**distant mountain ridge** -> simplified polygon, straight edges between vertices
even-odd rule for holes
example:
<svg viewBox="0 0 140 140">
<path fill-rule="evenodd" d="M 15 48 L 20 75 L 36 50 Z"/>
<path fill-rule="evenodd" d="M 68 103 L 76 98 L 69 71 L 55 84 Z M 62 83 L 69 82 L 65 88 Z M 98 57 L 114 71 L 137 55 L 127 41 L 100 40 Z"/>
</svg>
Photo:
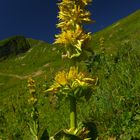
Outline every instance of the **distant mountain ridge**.
<svg viewBox="0 0 140 140">
<path fill-rule="evenodd" d="M 25 53 L 28 49 L 29 51 L 30 45 L 27 39 L 23 36 L 13 36 L 13 37 L 6 39 L 2 41 L 0 41 L 0 59 L 7 58 L 8 56 L 17 55 L 23 53 Z"/>
</svg>

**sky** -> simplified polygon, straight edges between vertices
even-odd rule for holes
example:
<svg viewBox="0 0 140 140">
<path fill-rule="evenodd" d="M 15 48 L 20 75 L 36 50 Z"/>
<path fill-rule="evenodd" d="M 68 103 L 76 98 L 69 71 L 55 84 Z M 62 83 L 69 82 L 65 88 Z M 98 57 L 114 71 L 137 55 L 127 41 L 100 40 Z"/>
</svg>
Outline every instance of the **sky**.
<svg viewBox="0 0 140 140">
<path fill-rule="evenodd" d="M 61 0 L 0 0 L 0 40 L 16 35 L 23 35 L 28 38 L 31 38 L 45 41 L 49 43 L 53 43 L 55 37 L 54 36 L 59 33 L 59 30 L 55 27 L 58 22 L 57 16 L 58 14 L 58 10 L 57 3 Z M 86 29 L 91 32 L 94 33 L 108 26 L 122 18 L 125 17 L 139 9 L 140 9 L 140 0 L 93 0 L 93 2 L 88 6 L 88 10 L 92 13 L 91 18 L 96 21 L 95 23 L 90 25 L 86 26 Z"/>
</svg>

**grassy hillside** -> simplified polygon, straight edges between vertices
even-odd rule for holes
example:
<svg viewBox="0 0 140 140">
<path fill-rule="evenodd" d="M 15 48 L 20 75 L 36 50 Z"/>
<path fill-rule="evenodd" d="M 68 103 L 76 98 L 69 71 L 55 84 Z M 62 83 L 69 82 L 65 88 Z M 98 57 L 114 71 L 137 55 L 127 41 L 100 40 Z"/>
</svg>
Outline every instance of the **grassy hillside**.
<svg viewBox="0 0 140 140">
<path fill-rule="evenodd" d="M 97 88 L 96 94 L 92 99 L 90 106 L 92 106 L 89 115 L 96 125 L 101 137 L 106 140 L 106 136 L 109 135 L 119 140 L 140 140 L 140 101 L 140 60 L 140 29 L 139 31 L 140 25 L 140 10 L 136 11 L 136 12 L 99 32 L 93 35 L 91 44 L 95 49 L 95 56 L 91 57 L 89 62 L 88 67 L 93 75 L 99 76 L 99 84 Z"/>
<path fill-rule="evenodd" d="M 97 49 L 97 51 L 100 47 L 100 43 L 102 39 L 104 43 L 102 47 L 105 49 L 105 53 L 109 53 L 112 54 L 116 53 L 118 49 L 124 45 L 129 43 L 129 44 L 133 45 L 134 49 L 137 49 L 138 52 L 140 52 L 140 29 L 139 31 L 140 25 L 140 9 L 132 14 L 120 20 L 108 27 L 94 34 L 92 39 L 91 44 L 92 47 Z"/>
<path fill-rule="evenodd" d="M 0 98 L 1 102 L 0 107 L 0 119 L 2 126 L 0 129 L 0 138 L 8 139 L 12 135 L 19 135 L 15 133 L 17 133 L 23 131 L 24 133 L 24 126 L 26 131 L 26 136 L 22 139 L 27 139 L 27 137 L 30 133 L 28 127 L 26 122 L 26 124 L 22 126 L 23 123 L 29 117 L 28 115 L 25 117 L 24 113 L 28 107 L 28 103 L 29 93 L 27 87 L 27 81 L 28 77 L 33 77 L 37 82 L 37 87 L 41 87 L 38 92 L 40 93 L 40 97 L 41 101 L 44 97 L 44 96 L 41 90 L 42 90 L 43 86 L 42 86 L 46 81 L 47 80 L 48 81 L 53 78 L 55 72 L 66 67 L 67 64 L 62 62 L 64 61 L 61 58 L 60 51 L 55 45 L 51 45 L 45 42 L 31 39 L 26 39 L 29 41 L 31 48 L 25 53 L 19 54 L 21 55 L 10 56 L 6 59 L 1 61 L 0 64 Z M 45 105 L 42 107 L 42 111 L 44 110 L 46 113 L 46 104 L 49 102 L 44 99 L 42 105 L 46 101 Z M 16 108 L 16 112 L 14 112 L 13 108 Z M 40 117 L 45 117 L 45 114 L 42 116 Z M 46 125 L 48 124 L 46 123 L 42 122 Z M 25 134 L 19 134 L 23 136 Z M 17 139 L 21 139 L 22 138 L 17 138 Z M 17 121 L 19 122 L 14 122 Z"/>
<path fill-rule="evenodd" d="M 94 122 L 101 137 L 105 138 L 107 136 L 116 136 L 122 140 L 128 139 L 137 136 L 140 138 L 139 133 L 140 128 L 136 126 L 138 122 L 135 116 L 140 120 L 138 115 L 140 111 L 139 95 L 140 91 L 140 71 L 139 73 L 140 65 L 139 59 L 140 49 L 140 10 L 139 10 L 129 16 L 117 22 L 101 31 L 96 33 L 92 36 L 92 40 L 89 44 L 93 49 L 95 53 L 93 56 L 90 56 L 86 64 L 80 64 L 82 70 L 87 66 L 88 70 L 91 74 L 99 77 L 99 84 L 97 88 L 95 96 L 93 96 L 89 102 L 84 101 L 80 103 L 78 109 L 79 113 L 78 120 L 83 120 L 81 121 L 89 120 Z M 27 52 L 21 54 L 9 56 L 8 58 L 0 62 L 0 102 L 1 100 L 0 109 L 0 124 L 3 124 L 0 128 L 0 138 L 7 140 L 7 139 L 12 140 L 30 140 L 30 134 L 28 125 L 25 123 L 29 121 L 28 107 L 29 109 L 28 101 L 29 95 L 27 87 L 27 78 L 30 76 L 35 79 L 39 101 L 38 107 L 40 110 L 40 135 L 46 127 L 50 135 L 52 135 L 61 128 L 68 127 L 67 120 L 68 116 L 67 102 L 63 101 L 59 104 L 63 105 L 60 108 L 56 106 L 54 101 L 51 105 L 50 100 L 43 94 L 44 84 L 47 85 L 57 71 L 67 67 L 71 64 L 61 59 L 61 47 L 56 45 L 52 45 L 42 41 L 30 39 L 25 39 L 29 42 L 30 48 Z M 0 47 L 11 40 L 7 39 L 0 42 Z M 131 135 L 130 128 L 136 128 L 132 131 L 134 136 Z M 122 138 L 118 137 L 123 133 Z M 128 138 L 124 137 L 128 134 Z M 117 119 L 115 118 L 117 113 Z M 133 125 L 131 122 L 132 119 Z"/>
</svg>

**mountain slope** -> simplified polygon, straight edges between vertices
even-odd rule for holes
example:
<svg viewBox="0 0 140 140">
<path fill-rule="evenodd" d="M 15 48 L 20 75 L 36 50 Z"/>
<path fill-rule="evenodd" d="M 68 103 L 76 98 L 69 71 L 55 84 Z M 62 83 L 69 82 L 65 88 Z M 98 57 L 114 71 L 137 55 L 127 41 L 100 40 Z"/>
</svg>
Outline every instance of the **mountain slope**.
<svg viewBox="0 0 140 140">
<path fill-rule="evenodd" d="M 92 38 L 91 44 L 90 44 L 93 48 L 98 50 L 101 46 L 99 45 L 102 44 L 101 42 L 103 42 L 103 45 L 102 46 L 105 50 L 106 53 L 113 53 L 113 54 L 122 46 L 126 44 L 130 44 L 136 47 L 137 48 L 134 48 L 139 50 L 136 50 L 140 52 L 140 10 L 137 10 L 137 11 L 126 17 L 122 19 L 108 27 L 94 34 Z M 101 41 L 102 40 L 104 41 Z"/>
<path fill-rule="evenodd" d="M 25 39 L 29 41 L 30 48 L 27 52 L 20 54 L 11 56 L 4 60 L 0 62 L 0 102 L 1 100 L 0 109 L 0 123 L 4 125 L 0 129 L 0 139 L 2 133 L 4 140 L 12 134 L 20 140 L 20 134 L 23 139 L 28 140 L 30 135 L 28 126 L 26 124 L 28 114 L 27 113 L 28 100 L 29 96 L 27 85 L 27 78 L 31 76 L 35 79 L 36 83 L 37 90 L 38 96 L 40 100 L 39 104 L 40 114 L 40 123 L 42 128 L 47 127 L 51 134 L 52 134 L 61 128 L 61 126 L 68 126 L 66 119 L 67 111 L 66 105 L 62 106 L 62 109 L 58 110 L 53 110 L 49 105 L 48 100 L 42 93 L 44 82 L 46 86 L 54 76 L 57 71 L 68 67 L 69 61 L 64 61 L 61 57 L 61 47 L 56 45 L 52 45 L 42 41 L 38 40 L 30 39 Z M 84 103 L 77 109 L 80 111 L 82 118 L 86 118 L 89 112 L 91 113 L 98 112 L 92 116 L 97 124 L 102 123 L 98 128 L 106 133 L 106 130 L 115 124 L 112 122 L 118 121 L 115 125 L 119 122 L 119 113 L 123 113 L 121 112 L 121 108 L 114 113 L 114 108 L 112 107 L 117 107 L 118 102 L 127 101 L 129 98 L 125 100 L 125 95 L 129 95 L 129 92 L 131 92 L 139 95 L 140 76 L 139 71 L 140 64 L 139 63 L 139 57 L 133 57 L 135 53 L 140 54 L 140 10 L 136 11 L 136 12 L 125 18 L 120 20 L 112 25 L 99 32 L 92 35 L 92 40 L 89 44 L 95 52 L 95 56 L 101 56 L 99 62 L 96 58 L 95 64 L 92 60 L 92 74 L 99 76 L 100 82 L 100 88 L 98 88 L 97 95 L 92 98 L 92 102 Z M 123 51 L 114 62 L 113 54 L 118 55 L 118 51 L 123 48 L 128 50 L 125 56 Z M 0 42 L 0 44 L 4 44 L 7 40 L 6 40 Z M 53 105 L 55 104 L 55 100 L 51 99 Z M 132 95 L 132 101 L 129 103 L 132 103 L 134 97 Z M 129 50 L 130 45 L 133 51 Z M 86 67 L 82 64 L 82 68 Z M 121 100 L 119 97 L 121 94 Z M 116 114 L 118 115 L 116 120 Z M 102 126 L 103 123 L 106 126 Z M 24 132 L 21 134 L 22 130 Z M 112 118 L 113 115 L 114 121 Z M 139 101 L 135 102 L 138 103 Z M 95 102 L 97 105 L 96 107 Z"/>
<path fill-rule="evenodd" d="M 4 61 L 0 62 L 0 85 L 2 88 L 0 88 L 0 93 L 2 94 L 4 90 L 10 89 L 13 88 L 13 83 L 8 83 L 13 79 L 9 80 L 11 74 L 11 78 L 16 77 L 14 78 L 20 77 L 24 79 L 25 80 L 27 76 L 31 76 L 38 75 L 35 77 L 39 77 L 41 74 L 45 75 L 44 74 L 48 75 L 49 80 L 52 76 L 52 74 L 59 69 L 65 64 L 63 64 L 63 60 L 61 58 L 61 48 L 56 45 L 50 45 L 47 43 L 42 41 L 30 39 L 26 39 L 26 41 L 24 37 L 19 37 L 20 39 L 18 40 L 24 40 L 24 42 L 28 42 L 27 49 L 29 49 L 27 52 L 14 57 L 10 57 Z M 92 42 L 91 40 L 90 45 L 96 53 L 96 51 L 100 51 L 100 49 L 104 49 L 105 53 L 115 54 L 120 47 L 122 47 L 127 44 L 131 44 L 137 51 L 135 52 L 140 52 L 140 10 L 139 10 L 125 18 L 120 20 L 112 25 L 99 32 L 95 33 L 92 37 Z M 14 37 L 13 37 L 0 42 L 0 46 L 4 45 L 2 44 L 7 44 L 7 42 L 12 42 L 16 38 Z M 20 45 L 22 41 L 18 41 L 20 42 L 16 42 L 17 46 L 21 46 Z M 102 41 L 102 46 L 101 43 L 101 39 Z M 30 49 L 28 48 L 30 45 Z M 39 74 L 35 73 L 40 73 L 40 75 Z M 21 79 L 19 78 L 20 79 L 15 79 L 17 80 Z M 3 87 L 4 89 L 2 92 Z"/>
</svg>

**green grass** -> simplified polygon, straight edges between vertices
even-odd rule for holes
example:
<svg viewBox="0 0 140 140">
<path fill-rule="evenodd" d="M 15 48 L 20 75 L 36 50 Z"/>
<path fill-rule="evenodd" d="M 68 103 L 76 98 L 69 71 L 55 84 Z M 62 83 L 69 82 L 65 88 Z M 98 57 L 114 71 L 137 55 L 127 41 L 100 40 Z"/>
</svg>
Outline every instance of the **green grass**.
<svg viewBox="0 0 140 140">
<path fill-rule="evenodd" d="M 96 124 L 98 135 L 102 138 L 106 139 L 110 136 L 115 136 L 120 140 L 127 140 L 133 137 L 136 137 L 140 139 L 139 133 L 140 113 L 139 92 L 140 94 L 140 64 L 139 60 L 140 48 L 140 9 L 138 11 L 99 32 L 96 33 L 92 36 L 92 40 L 89 45 L 93 48 L 95 54 L 89 57 L 87 63 L 80 64 L 80 68 L 84 69 L 87 64 L 89 72 L 94 76 L 98 76 L 99 80 L 98 86 L 89 102 L 87 102 L 83 99 L 78 105 L 77 109 L 79 113 L 78 117 L 78 121 L 91 121 Z M 69 127 L 69 119 L 68 105 L 67 101 L 63 101 L 59 102 L 60 106 L 56 105 L 55 99 L 46 97 L 43 92 L 44 86 L 49 85 L 56 72 L 69 67 L 70 63 L 61 59 L 61 47 L 56 45 L 52 45 L 42 41 L 30 39 L 28 39 L 31 47 L 27 52 L 16 56 L 11 56 L 0 62 L 0 102 L 1 100 L 0 109 L 0 137 L 4 140 L 31 140 L 29 129 L 27 122 L 30 121 L 30 107 L 28 103 L 29 94 L 27 86 L 27 77 L 31 76 L 36 80 L 37 92 L 39 100 L 38 108 L 40 113 L 39 117 L 40 123 L 40 135 L 42 134 L 44 129 L 47 128 L 48 133 L 52 135 L 60 129 Z M 102 36 L 104 38 L 104 42 L 102 48 L 99 40 Z M 0 45 L 5 43 L 8 39 L 0 42 Z"/>
<path fill-rule="evenodd" d="M 100 38 L 104 38 L 104 44 L 103 46 L 105 50 L 105 53 L 109 53 L 112 54 L 116 53 L 119 48 L 126 43 L 128 43 L 132 44 L 134 48 L 136 48 L 139 53 L 140 51 L 140 29 L 139 31 L 140 23 L 140 10 L 139 10 L 125 18 L 118 21 L 112 25 L 94 34 L 92 40 L 90 44 L 93 48 L 93 49 L 97 49 L 97 51 L 99 50 L 100 46 Z"/>
</svg>

